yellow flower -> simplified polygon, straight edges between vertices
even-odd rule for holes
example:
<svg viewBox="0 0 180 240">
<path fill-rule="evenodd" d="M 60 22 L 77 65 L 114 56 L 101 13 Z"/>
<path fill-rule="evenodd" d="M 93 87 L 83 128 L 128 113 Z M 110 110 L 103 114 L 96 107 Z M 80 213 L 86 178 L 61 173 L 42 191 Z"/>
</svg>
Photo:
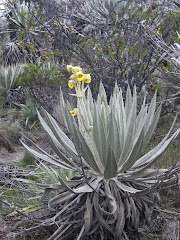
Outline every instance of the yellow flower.
<svg viewBox="0 0 180 240">
<path fill-rule="evenodd" d="M 69 88 L 73 89 L 74 85 L 75 87 L 76 82 L 73 80 L 69 80 L 68 84 Z"/>
<path fill-rule="evenodd" d="M 78 73 L 75 73 L 70 76 L 70 80 L 72 80 L 76 82 L 78 79 L 78 81 L 82 81 L 84 79 L 85 75 L 81 72 L 76 72 Z"/>
<path fill-rule="evenodd" d="M 68 81 L 68 85 L 72 90 L 74 87 L 75 91 L 75 94 L 69 94 L 75 96 L 79 98 L 80 98 L 84 95 L 86 90 L 87 90 L 88 86 L 85 87 L 85 83 L 88 84 L 91 82 L 91 78 L 90 74 L 84 74 L 82 68 L 77 66 L 75 67 L 74 67 L 71 65 L 67 65 L 67 69 L 68 71 L 72 71 L 72 75 L 70 76 L 70 80 Z M 76 114 L 73 109 L 73 111 L 71 111 L 71 113 L 74 117 Z"/>
<path fill-rule="evenodd" d="M 77 79 L 77 75 L 76 74 L 72 74 L 70 77 L 70 80 L 76 81 Z"/>
<path fill-rule="evenodd" d="M 157 31 L 157 34 L 161 33 L 160 32 L 160 26 Z"/>
<path fill-rule="evenodd" d="M 84 74 L 84 83 L 90 84 L 89 83 L 91 82 L 91 78 L 90 74 Z"/>
<path fill-rule="evenodd" d="M 71 65 L 67 65 L 67 69 L 68 71 L 72 71 L 73 66 Z"/>
<path fill-rule="evenodd" d="M 78 110 L 79 109 L 75 108 L 71 111 L 70 112 L 73 117 L 77 115 L 78 114 Z"/>
<path fill-rule="evenodd" d="M 82 68 L 80 67 L 72 67 L 71 71 L 72 69 L 72 73 L 82 72 Z"/>
<path fill-rule="evenodd" d="M 76 73 L 76 76 L 78 81 L 82 81 L 84 79 L 85 75 L 80 71 Z"/>
</svg>

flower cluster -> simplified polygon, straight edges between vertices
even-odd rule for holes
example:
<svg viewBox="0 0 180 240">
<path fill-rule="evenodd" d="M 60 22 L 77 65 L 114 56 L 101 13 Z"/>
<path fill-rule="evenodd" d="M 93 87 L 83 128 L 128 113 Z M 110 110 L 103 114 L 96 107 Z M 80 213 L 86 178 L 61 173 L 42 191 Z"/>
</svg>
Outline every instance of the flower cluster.
<svg viewBox="0 0 180 240">
<path fill-rule="evenodd" d="M 72 72 L 72 75 L 70 77 L 70 81 L 69 79 L 68 85 L 71 89 L 75 88 L 76 94 L 69 94 L 75 96 L 76 96 L 80 98 L 83 96 L 88 86 L 84 87 L 84 84 L 89 84 L 91 82 L 91 78 L 90 74 L 84 74 L 81 67 L 69 65 L 67 65 L 67 70 Z"/>
<path fill-rule="evenodd" d="M 161 29 L 162 28 L 158 27 L 157 34 L 159 34 Z"/>
</svg>

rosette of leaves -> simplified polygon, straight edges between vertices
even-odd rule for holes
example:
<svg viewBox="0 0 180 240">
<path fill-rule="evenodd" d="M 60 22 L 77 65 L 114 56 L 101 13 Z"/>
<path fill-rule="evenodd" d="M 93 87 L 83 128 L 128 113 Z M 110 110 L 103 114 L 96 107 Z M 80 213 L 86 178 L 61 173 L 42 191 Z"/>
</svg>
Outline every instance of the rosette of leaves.
<svg viewBox="0 0 180 240">
<path fill-rule="evenodd" d="M 31 130 L 38 121 L 38 117 L 36 109 L 40 108 L 39 107 L 38 105 L 34 103 L 32 99 L 29 96 L 26 100 L 25 104 L 22 104 L 14 103 L 16 106 L 20 108 L 19 113 L 20 113 L 20 117 L 25 124 L 25 127 L 28 127 L 28 125 Z M 17 112 L 16 110 L 15 112 Z"/>
<path fill-rule="evenodd" d="M 0 94 L 7 100 L 8 95 L 10 90 L 11 90 L 16 87 L 17 79 L 18 74 L 23 71 L 23 67 L 19 65 L 12 65 L 8 67 L 1 66 L 0 69 Z"/>
<path fill-rule="evenodd" d="M 44 22 L 41 17 L 38 7 L 33 2 L 27 3 L 26 1 L 16 2 L 8 0 L 6 4 L 6 12 L 5 16 L 7 20 L 8 24 L 8 28 L 7 33 L 9 32 L 11 41 L 9 44 L 6 44 L 6 48 L 4 50 L 3 58 L 7 65 L 14 63 L 15 59 L 18 62 L 34 62 L 41 57 L 44 59 L 46 58 L 45 54 L 49 43 L 48 36 L 46 30 L 48 26 L 48 23 Z"/>
<path fill-rule="evenodd" d="M 139 1 L 132 1 L 120 0 L 122 1 L 116 0 L 107 0 L 103 1 L 99 0 L 89 0 L 87 1 L 82 1 L 77 7 L 78 11 L 74 11 L 73 13 L 74 17 L 76 17 L 80 19 L 85 21 L 86 25 L 87 23 L 91 24 L 91 28 L 95 28 L 100 25 L 112 24 L 115 20 L 118 20 L 115 18 L 125 15 L 128 11 L 128 9 L 132 9 L 134 6 L 134 8 L 138 6 Z M 85 31 L 85 33 L 88 28 L 89 30 L 88 26 Z"/>
<path fill-rule="evenodd" d="M 6 4 L 6 17 L 10 27 L 10 32 L 12 32 L 11 28 L 15 31 L 13 32 L 11 37 L 13 40 L 16 36 L 17 39 L 16 32 L 16 30 L 19 35 L 20 38 L 24 39 L 28 40 L 27 39 L 33 42 L 34 39 L 38 39 L 39 33 L 39 28 L 38 19 L 37 19 L 32 15 L 35 14 L 35 7 L 33 3 L 32 2 L 29 4 L 24 1 L 20 3 L 20 2 L 15 3 L 11 1 L 8 1 Z"/>
<path fill-rule="evenodd" d="M 20 50 L 16 44 L 17 43 L 11 42 L 8 43 L 4 45 L 6 46 L 4 46 L 3 51 L 2 62 L 4 62 L 4 65 L 7 66 L 15 64 L 20 63 L 22 58 L 22 54 Z"/>
<path fill-rule="evenodd" d="M 39 119 L 49 138 L 50 144 L 56 155 L 52 156 L 40 148 L 30 140 L 32 146 L 30 147 L 24 143 L 23 144 L 29 151 L 37 157 L 60 168 L 72 170 L 76 173 L 71 179 L 66 181 L 59 175 L 59 184 L 44 185 L 45 192 L 42 199 L 47 200 L 48 192 L 59 189 L 63 190 L 48 200 L 48 207 L 57 213 L 45 223 L 54 224 L 59 227 L 49 239 L 69 239 L 73 234 L 77 235 L 77 239 L 128 239 L 132 239 L 140 226 L 150 223 L 151 219 L 155 214 L 158 207 L 159 200 L 158 195 L 155 190 L 162 182 L 167 181 L 174 176 L 175 170 L 167 174 L 167 170 L 157 169 L 151 168 L 179 133 L 180 129 L 171 135 L 172 130 L 174 123 L 169 131 L 162 141 L 153 149 L 143 155 L 143 151 L 152 136 L 158 122 L 161 110 L 161 105 L 156 109 L 156 93 L 153 98 L 150 105 L 146 105 L 144 100 L 140 110 L 137 112 L 137 103 L 136 88 L 134 88 L 132 95 L 130 88 L 127 89 L 125 102 L 122 96 L 122 90 L 116 85 L 109 103 L 107 101 L 107 97 L 103 86 L 101 83 L 97 101 L 93 100 L 90 89 L 87 93 L 87 96 L 79 97 L 77 106 L 78 112 L 77 116 L 72 117 L 70 113 L 71 107 L 69 103 L 65 102 L 61 92 L 61 105 L 69 134 L 68 136 L 62 131 L 52 116 L 44 110 L 38 113 Z"/>
</svg>

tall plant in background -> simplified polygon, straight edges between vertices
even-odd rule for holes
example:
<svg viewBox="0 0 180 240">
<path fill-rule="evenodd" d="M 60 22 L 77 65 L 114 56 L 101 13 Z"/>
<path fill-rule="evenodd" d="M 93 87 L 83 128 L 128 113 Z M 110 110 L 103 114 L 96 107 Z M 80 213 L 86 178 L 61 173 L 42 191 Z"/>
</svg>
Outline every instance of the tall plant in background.
<svg viewBox="0 0 180 240">
<path fill-rule="evenodd" d="M 6 102 L 8 99 L 8 97 L 9 91 L 16 87 L 17 82 L 17 78 L 18 74 L 22 72 L 23 70 L 22 66 L 18 65 L 13 65 L 6 68 L 2 66 L 1 65 L 0 72 L 0 95 L 4 97 Z"/>
<path fill-rule="evenodd" d="M 167 65 L 163 70 L 165 69 L 165 73 L 168 77 L 169 82 L 171 82 L 173 83 L 175 88 L 178 89 L 180 88 L 179 86 L 180 84 L 180 44 L 178 43 L 180 40 L 180 35 L 178 32 L 176 33 L 178 38 L 177 39 L 174 43 L 175 44 L 167 45 L 167 44 L 163 39 L 161 34 L 158 34 L 153 31 L 154 30 L 150 28 L 146 28 L 146 33 L 151 39 L 153 41 L 157 48 L 158 54 L 166 61 Z M 180 92 L 179 92 L 176 94 L 172 96 L 178 95 Z M 170 67 L 171 69 L 171 70 L 169 69 Z"/>
<path fill-rule="evenodd" d="M 179 14 L 177 11 L 177 6 L 173 3 L 165 0 L 162 5 L 160 2 L 158 5 L 135 0 L 125 1 L 107 0 L 103 1 L 97 0 L 91 0 L 78 2 L 74 1 L 60 1 L 61 5 L 54 1 L 55 6 L 53 8 L 51 3 L 39 0 L 42 14 L 50 26 L 49 31 L 54 43 L 54 47 L 61 50 L 67 56 L 68 53 L 74 63 L 77 61 L 87 68 L 90 72 L 94 79 L 93 85 L 93 92 L 98 86 L 101 81 L 102 81 L 109 97 L 113 90 L 115 79 L 125 94 L 125 92 L 128 84 L 132 89 L 135 83 L 139 93 L 143 85 L 152 80 L 156 80 L 155 71 L 161 66 L 162 58 L 157 53 L 156 48 L 152 41 L 147 36 L 144 31 L 144 26 L 151 26 L 156 32 L 160 26 L 167 25 L 159 30 L 167 44 L 172 40 L 173 32 L 178 29 Z"/>
<path fill-rule="evenodd" d="M 157 68 L 161 67 L 162 59 L 159 55 L 154 44 L 145 33 L 144 27 L 151 27 L 157 32 L 159 28 L 164 41 L 168 44 L 173 41 L 174 36 L 173 34 L 178 28 L 179 14 L 177 10 L 177 5 L 166 0 L 158 4 L 146 3 L 146 1 L 128 0 L 129 1 L 107 0 L 102 1 L 98 0 L 78 1 L 67 0 L 53 1 L 36 0 L 30 5 L 23 3 L 22 7 L 13 5 L 9 5 L 9 16 L 8 20 L 17 30 L 14 39 L 16 39 L 16 44 L 11 46 L 17 46 L 25 61 L 35 61 L 37 57 L 44 59 L 48 58 L 48 52 L 51 52 L 50 47 L 58 51 L 52 56 L 60 61 L 64 60 L 69 62 L 71 57 L 73 63 L 78 61 L 90 72 L 94 79 L 93 85 L 93 92 L 98 89 L 98 85 L 102 81 L 109 97 L 113 90 L 115 79 L 125 94 L 125 92 L 128 84 L 132 90 L 135 83 L 139 93 L 143 85 L 152 80 L 154 81 L 158 78 L 154 74 Z M 49 46 L 48 51 L 42 48 Z M 6 51 L 10 46 L 6 45 Z"/>
<path fill-rule="evenodd" d="M 43 224 L 54 224 L 59 227 L 48 240 L 64 238 L 68 239 L 73 235 L 77 234 L 77 239 L 102 239 L 102 240 L 123 238 L 128 239 L 137 239 L 138 228 L 144 224 L 150 223 L 152 217 L 157 213 L 159 201 L 158 195 L 155 191 L 160 184 L 167 181 L 172 178 L 176 168 L 172 173 L 167 170 L 155 169 L 150 168 L 158 159 L 180 132 L 180 129 L 170 136 L 174 123 L 168 133 L 158 145 L 147 153 L 142 156 L 142 152 L 149 141 L 157 125 L 161 109 L 160 105 L 156 111 L 156 93 L 148 107 L 145 103 L 145 99 L 139 111 L 137 111 L 137 95 L 135 86 L 132 95 L 129 87 L 128 87 L 125 101 L 123 100 L 122 91 L 117 84 L 108 104 L 106 93 L 101 83 L 97 100 L 93 100 L 91 92 L 89 88 L 86 97 L 84 85 L 87 76 L 88 80 L 87 85 L 90 81 L 90 75 L 85 75 L 80 67 L 72 67 L 71 65 L 67 67 L 72 73 L 68 84 L 71 89 L 75 88 L 77 98 L 77 108 L 72 110 L 70 104 L 64 101 L 62 94 L 60 99 L 66 125 L 69 132 L 70 138 L 61 130 L 55 120 L 43 109 L 41 113 L 38 111 L 39 119 L 49 138 L 50 145 L 57 156 L 50 155 L 29 140 L 34 148 L 31 148 L 23 142 L 23 146 L 37 157 L 60 168 L 72 170 L 76 172 L 76 176 L 66 181 L 59 175 L 59 184 L 51 185 L 44 185 L 46 198 L 48 193 L 52 190 L 63 189 L 63 191 L 59 193 L 54 197 L 49 199 L 48 206 L 57 213 Z"/>
<path fill-rule="evenodd" d="M 6 3 L 6 12 L 5 16 L 8 23 L 8 28 L 1 33 L 6 32 L 6 36 L 8 33 L 10 37 L 10 42 L 7 42 L 4 47 L 2 58 L 5 66 L 19 62 L 34 62 L 41 59 L 44 60 L 48 58 L 44 54 L 47 53 L 47 46 L 49 46 L 49 42 L 47 34 L 45 28 L 42 24 L 44 24 L 47 28 L 47 24 L 43 22 L 41 16 L 38 11 L 38 7 L 35 6 L 34 3 L 28 3 L 25 1 L 14 1 L 8 0 Z M 41 18 L 41 25 L 39 23 Z"/>
</svg>

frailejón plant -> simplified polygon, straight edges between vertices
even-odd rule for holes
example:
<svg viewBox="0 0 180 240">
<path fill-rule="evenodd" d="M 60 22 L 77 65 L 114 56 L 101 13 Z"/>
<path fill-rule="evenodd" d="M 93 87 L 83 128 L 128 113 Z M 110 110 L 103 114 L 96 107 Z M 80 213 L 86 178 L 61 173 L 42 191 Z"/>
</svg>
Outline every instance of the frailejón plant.
<svg viewBox="0 0 180 240">
<path fill-rule="evenodd" d="M 21 104 L 15 103 L 13 104 L 20 108 L 19 112 L 20 114 L 21 121 L 25 122 L 25 127 L 27 127 L 28 127 L 28 125 L 31 130 L 37 122 L 38 121 L 38 117 L 36 109 L 38 109 L 39 106 L 33 102 L 33 101 L 29 96 L 26 100 L 25 104 Z M 17 112 L 19 111 L 15 111 L 15 113 Z"/>
<path fill-rule="evenodd" d="M 69 132 L 68 136 L 62 131 L 52 116 L 43 109 L 41 113 L 38 111 L 39 119 L 49 138 L 49 141 L 56 155 L 53 156 L 44 151 L 31 141 L 32 147 L 22 143 L 26 148 L 37 157 L 57 167 L 72 170 L 77 174 L 69 180 L 64 180 L 59 175 L 59 184 L 44 185 L 46 196 L 48 191 L 62 189 L 56 196 L 49 200 L 48 204 L 49 208 L 55 211 L 54 217 L 50 218 L 48 223 L 58 225 L 57 229 L 49 239 L 69 239 L 73 235 L 78 237 L 75 239 L 129 239 L 133 239 L 133 235 L 144 223 L 148 224 L 158 207 L 158 194 L 154 191 L 162 181 L 166 181 L 174 176 L 170 173 L 166 176 L 166 170 L 152 169 L 151 167 L 158 159 L 176 137 L 180 131 L 180 129 L 171 135 L 172 130 L 174 123 L 168 133 L 158 145 L 147 153 L 142 156 L 142 152 L 152 136 L 158 122 L 161 109 L 161 105 L 156 109 L 156 93 L 153 98 L 150 105 L 146 105 L 145 99 L 139 111 L 137 111 L 137 104 L 136 87 L 134 87 L 133 94 L 128 86 L 125 101 L 123 100 L 122 91 L 116 86 L 108 104 L 105 90 L 101 83 L 99 93 L 96 102 L 92 97 L 89 87 L 85 96 L 84 92 L 83 81 L 85 77 L 81 68 L 67 68 L 72 71 L 75 83 L 69 82 L 70 89 L 76 85 L 81 86 L 80 91 L 76 91 L 77 97 L 77 108 L 72 110 L 70 104 L 64 101 L 62 93 L 60 99 L 65 121 Z"/>
<path fill-rule="evenodd" d="M 21 71 L 22 73 L 23 68 L 19 65 L 11 65 L 13 66 L 5 67 L 1 66 L 0 69 L 0 90 L 1 94 L 7 95 L 9 91 L 13 89 L 15 87 L 17 80 L 17 76 Z"/>
</svg>

